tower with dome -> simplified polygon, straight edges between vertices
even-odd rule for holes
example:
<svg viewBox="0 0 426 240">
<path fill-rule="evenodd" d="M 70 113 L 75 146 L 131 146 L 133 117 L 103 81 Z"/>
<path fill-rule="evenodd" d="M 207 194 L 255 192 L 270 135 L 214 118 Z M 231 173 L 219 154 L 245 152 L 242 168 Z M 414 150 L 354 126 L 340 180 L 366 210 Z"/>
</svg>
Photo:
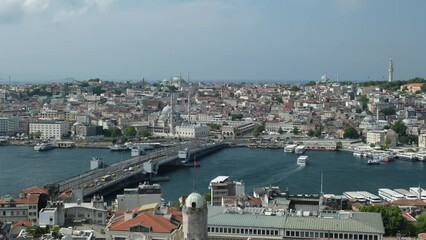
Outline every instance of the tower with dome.
<svg viewBox="0 0 426 240">
<path fill-rule="evenodd" d="M 186 198 L 185 203 L 182 210 L 183 216 L 183 240 L 192 240 L 194 239 L 199 240 L 208 240 L 207 227 L 207 212 L 208 214 L 207 204 L 205 200 L 199 193 L 193 192 Z"/>
</svg>

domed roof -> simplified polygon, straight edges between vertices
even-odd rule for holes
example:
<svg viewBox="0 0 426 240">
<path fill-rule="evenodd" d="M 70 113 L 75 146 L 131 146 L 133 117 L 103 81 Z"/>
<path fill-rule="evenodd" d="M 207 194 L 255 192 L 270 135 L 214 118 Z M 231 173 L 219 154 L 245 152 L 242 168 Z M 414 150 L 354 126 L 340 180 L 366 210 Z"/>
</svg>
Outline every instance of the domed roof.
<svg viewBox="0 0 426 240">
<path fill-rule="evenodd" d="M 369 115 L 367 116 L 362 120 L 365 122 L 374 122 L 375 121 L 373 117 Z"/>
<path fill-rule="evenodd" d="M 167 113 L 171 112 L 172 108 L 171 110 L 171 106 L 168 105 L 164 107 L 162 111 L 162 114 L 169 114 Z"/>
<path fill-rule="evenodd" d="M 204 205 L 204 198 L 198 193 L 194 193 L 196 192 L 192 193 L 187 197 L 185 202 L 185 206 L 188 207 L 202 208 Z"/>
</svg>

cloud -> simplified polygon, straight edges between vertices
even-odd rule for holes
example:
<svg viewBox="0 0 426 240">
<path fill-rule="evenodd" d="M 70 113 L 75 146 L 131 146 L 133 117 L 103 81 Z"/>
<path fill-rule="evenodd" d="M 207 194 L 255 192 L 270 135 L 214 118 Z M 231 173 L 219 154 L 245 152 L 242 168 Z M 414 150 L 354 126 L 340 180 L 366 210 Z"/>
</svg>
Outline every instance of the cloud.
<svg viewBox="0 0 426 240">
<path fill-rule="evenodd" d="M 16 22 L 20 21 L 23 16 L 27 13 L 37 13 L 42 12 L 48 9 L 50 5 L 50 0 L 0 0 L 0 23 L 9 23 Z"/>
<path fill-rule="evenodd" d="M 63 7 L 60 11 L 55 14 L 54 13 L 53 21 L 56 22 L 64 22 L 76 17 L 80 16 L 91 10 L 96 10 L 100 12 L 104 12 L 108 11 L 113 3 L 114 0 L 81 0 L 75 3 L 76 7 L 70 9 L 70 8 Z"/>
</svg>

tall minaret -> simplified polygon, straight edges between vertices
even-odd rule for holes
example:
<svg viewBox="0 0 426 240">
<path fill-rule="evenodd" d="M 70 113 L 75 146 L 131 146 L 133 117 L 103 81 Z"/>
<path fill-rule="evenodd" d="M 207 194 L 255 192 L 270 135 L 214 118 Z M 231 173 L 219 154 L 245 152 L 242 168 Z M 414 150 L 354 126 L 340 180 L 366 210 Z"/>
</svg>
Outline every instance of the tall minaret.
<svg viewBox="0 0 426 240">
<path fill-rule="evenodd" d="M 188 123 L 192 122 L 190 120 L 190 92 L 188 92 L 188 97 L 187 102 L 188 104 L 187 109 L 188 107 L 187 111 L 188 109 L 187 115 L 188 113 Z"/>
<path fill-rule="evenodd" d="M 393 62 L 391 58 L 389 62 L 388 75 L 388 82 L 392 82 L 393 80 Z"/>
<path fill-rule="evenodd" d="M 174 119 L 173 118 L 175 109 L 173 108 L 175 107 L 174 104 L 174 96 L 173 91 L 170 95 L 170 104 L 171 108 L 170 119 L 170 133 L 173 137 L 175 133 Z"/>
</svg>

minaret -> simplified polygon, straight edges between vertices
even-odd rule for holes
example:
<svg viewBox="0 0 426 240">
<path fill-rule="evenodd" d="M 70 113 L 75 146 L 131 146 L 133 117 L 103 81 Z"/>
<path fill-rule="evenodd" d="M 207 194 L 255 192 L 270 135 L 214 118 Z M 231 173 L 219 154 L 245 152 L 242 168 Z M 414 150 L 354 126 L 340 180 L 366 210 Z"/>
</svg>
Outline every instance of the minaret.
<svg viewBox="0 0 426 240">
<path fill-rule="evenodd" d="M 188 123 L 190 123 L 190 92 L 188 92 L 188 100 L 187 98 L 188 106 L 188 110 L 187 108 L 188 112 Z"/>
<path fill-rule="evenodd" d="M 171 113 L 170 114 L 170 133 L 173 137 L 175 133 L 174 124 L 174 118 L 173 120 L 174 112 L 174 97 L 173 93 L 171 93 L 170 98 Z"/>
<path fill-rule="evenodd" d="M 393 62 L 391 58 L 389 62 L 388 75 L 388 82 L 392 82 L 393 80 Z"/>
</svg>

